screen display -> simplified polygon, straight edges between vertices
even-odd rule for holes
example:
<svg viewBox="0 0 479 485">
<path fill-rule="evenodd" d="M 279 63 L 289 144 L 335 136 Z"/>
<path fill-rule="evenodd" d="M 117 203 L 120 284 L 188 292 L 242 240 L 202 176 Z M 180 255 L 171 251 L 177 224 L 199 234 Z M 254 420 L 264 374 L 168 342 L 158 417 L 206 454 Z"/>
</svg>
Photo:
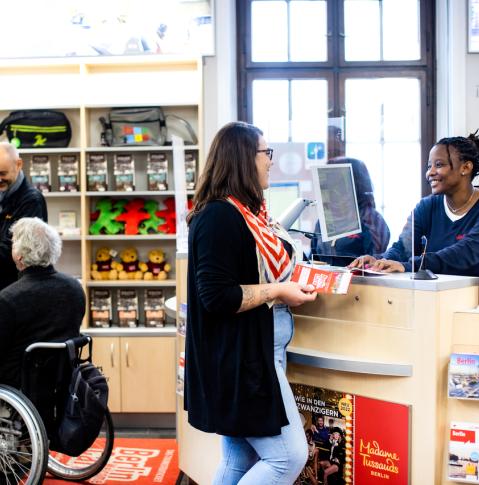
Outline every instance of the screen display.
<svg viewBox="0 0 479 485">
<path fill-rule="evenodd" d="M 343 237 L 360 233 L 361 227 L 355 189 L 354 181 L 351 164 L 337 164 L 335 165 L 322 165 L 312 167 L 315 195 L 317 202 L 318 215 L 321 231 L 321 237 L 323 241 L 329 241 Z"/>
<path fill-rule="evenodd" d="M 278 219 L 284 212 L 300 195 L 299 186 L 299 182 L 273 182 L 268 189 L 264 192 L 267 203 L 268 210 L 274 219 Z"/>
</svg>

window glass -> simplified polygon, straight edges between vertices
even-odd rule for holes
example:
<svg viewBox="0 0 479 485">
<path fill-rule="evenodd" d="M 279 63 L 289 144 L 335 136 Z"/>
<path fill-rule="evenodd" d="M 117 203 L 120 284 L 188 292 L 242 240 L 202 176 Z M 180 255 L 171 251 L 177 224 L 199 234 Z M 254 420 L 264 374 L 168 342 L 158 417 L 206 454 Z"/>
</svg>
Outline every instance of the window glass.
<svg viewBox="0 0 479 485">
<path fill-rule="evenodd" d="M 419 0 L 345 0 L 344 4 L 345 46 L 345 61 L 375 61 L 384 60 L 388 61 L 409 60 L 416 60 L 420 58 L 420 9 Z"/>
<path fill-rule="evenodd" d="M 379 1 L 375 0 L 345 0 L 344 5 L 345 55 L 346 61 L 355 61 L 368 60 L 375 61 L 380 60 L 380 49 L 381 45 L 380 30 L 380 18 Z"/>
<path fill-rule="evenodd" d="M 290 26 L 291 30 L 290 35 L 290 60 L 301 62 L 314 61 L 323 62 L 327 60 L 327 1 L 292 1 L 290 4 Z"/>
<path fill-rule="evenodd" d="M 252 85 L 253 99 L 253 123 L 264 131 L 267 140 L 273 142 L 286 142 L 325 141 L 327 130 L 328 92 L 327 81 L 322 79 L 303 79 L 299 80 L 254 80 Z"/>
<path fill-rule="evenodd" d="M 327 130 L 328 96 L 328 88 L 326 80 L 295 80 L 291 81 L 292 116 L 291 131 L 291 141 L 325 141 Z"/>
<path fill-rule="evenodd" d="M 268 141 L 287 142 L 289 139 L 289 80 L 254 80 L 252 86 L 253 124 L 257 126 L 263 130 L 265 137 Z"/>
<path fill-rule="evenodd" d="M 364 160 L 369 169 L 374 188 L 376 204 L 388 222 L 391 233 L 391 241 L 396 240 L 409 213 L 421 196 L 421 176 L 419 168 L 421 164 L 420 119 L 420 85 L 418 79 L 406 78 L 378 78 L 374 79 L 347 79 L 345 83 L 346 113 L 346 155 Z M 404 183 L 397 183 L 401 176 Z"/>
<path fill-rule="evenodd" d="M 383 15 L 384 51 L 384 60 L 416 60 L 420 58 L 420 11 L 419 0 L 402 0 L 399 2 L 396 0 L 383 0 L 384 16 Z"/>
<path fill-rule="evenodd" d="M 287 5 L 286 1 L 253 1 L 251 5 L 252 59 L 253 62 L 284 62 L 288 60 L 288 26 Z"/>
</svg>

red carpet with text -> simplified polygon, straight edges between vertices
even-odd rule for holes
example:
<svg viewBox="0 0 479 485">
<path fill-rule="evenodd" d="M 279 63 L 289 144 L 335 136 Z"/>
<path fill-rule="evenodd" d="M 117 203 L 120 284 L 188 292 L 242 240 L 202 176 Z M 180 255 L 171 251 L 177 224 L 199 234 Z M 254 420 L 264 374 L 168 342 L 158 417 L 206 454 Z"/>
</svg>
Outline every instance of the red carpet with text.
<svg viewBox="0 0 479 485">
<path fill-rule="evenodd" d="M 129 482 L 141 485 L 151 484 L 174 485 L 178 475 L 178 456 L 176 439 L 150 439 L 116 438 L 111 458 L 105 468 L 96 476 L 85 482 L 78 483 L 115 485 L 124 484 Z M 73 483 L 51 477 L 48 474 L 44 484 L 49 485 L 60 485 Z M 78 458 L 70 458 L 70 460 L 78 460 Z M 85 460 L 84 454 L 81 459 Z"/>
</svg>

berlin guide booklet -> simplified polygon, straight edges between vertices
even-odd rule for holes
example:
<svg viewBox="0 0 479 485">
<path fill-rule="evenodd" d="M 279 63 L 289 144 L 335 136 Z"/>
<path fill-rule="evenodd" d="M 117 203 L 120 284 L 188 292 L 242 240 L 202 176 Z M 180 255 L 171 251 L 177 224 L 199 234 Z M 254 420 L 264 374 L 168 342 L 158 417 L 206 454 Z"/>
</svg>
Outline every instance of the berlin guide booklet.
<svg viewBox="0 0 479 485">
<path fill-rule="evenodd" d="M 479 355 L 473 354 L 467 354 L 453 353 L 450 359 L 448 377 L 448 395 L 450 398 L 479 400 Z"/>
<path fill-rule="evenodd" d="M 312 284 L 318 293 L 346 294 L 349 288 L 352 276 L 362 275 L 367 276 L 385 275 L 371 270 L 364 270 L 356 268 L 350 269 L 343 267 L 324 265 L 317 265 L 304 262 L 296 264 L 293 272 L 291 280 L 297 282 L 304 284 Z"/>
<path fill-rule="evenodd" d="M 448 479 L 455 482 L 468 483 L 479 483 L 478 469 L 479 455 L 479 424 L 475 423 L 457 422 L 451 422 L 450 427 L 448 470 Z"/>
</svg>

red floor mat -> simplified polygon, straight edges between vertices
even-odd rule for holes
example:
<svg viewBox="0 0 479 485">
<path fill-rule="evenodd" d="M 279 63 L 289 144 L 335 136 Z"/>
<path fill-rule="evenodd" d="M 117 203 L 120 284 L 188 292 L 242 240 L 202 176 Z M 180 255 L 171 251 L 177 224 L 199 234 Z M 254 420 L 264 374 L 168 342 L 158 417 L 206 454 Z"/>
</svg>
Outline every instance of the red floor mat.
<svg viewBox="0 0 479 485">
<path fill-rule="evenodd" d="M 96 476 L 85 482 L 80 483 L 90 484 L 123 485 L 128 482 L 143 485 L 151 484 L 174 485 L 178 475 L 178 456 L 176 439 L 151 439 L 117 438 L 111 458 L 105 468 Z M 67 482 L 48 475 L 43 484 L 52 485 L 71 484 L 76 482 Z M 59 459 L 63 461 L 61 455 Z M 79 460 L 74 458 L 70 460 Z"/>
</svg>

